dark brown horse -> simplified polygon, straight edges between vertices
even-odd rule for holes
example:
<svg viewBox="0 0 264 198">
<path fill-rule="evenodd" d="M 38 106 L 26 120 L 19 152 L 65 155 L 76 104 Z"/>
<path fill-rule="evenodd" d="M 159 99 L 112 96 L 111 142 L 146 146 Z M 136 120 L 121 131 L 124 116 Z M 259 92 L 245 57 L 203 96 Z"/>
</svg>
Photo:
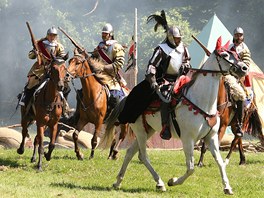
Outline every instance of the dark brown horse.
<svg viewBox="0 0 264 198">
<path fill-rule="evenodd" d="M 28 111 L 27 107 L 22 106 L 21 109 L 22 140 L 20 146 L 17 150 L 17 153 L 22 154 L 24 153 L 24 147 L 25 139 L 28 135 L 28 127 L 35 119 L 37 127 L 37 134 L 34 140 L 34 148 L 33 155 L 31 159 L 31 163 L 36 161 L 36 151 L 38 146 L 39 161 L 37 166 L 39 171 L 43 170 L 42 169 L 42 161 L 43 153 L 48 162 L 51 158 L 51 154 L 55 146 L 55 141 L 57 133 L 58 122 L 62 113 L 63 101 L 62 97 L 61 92 L 64 86 L 64 80 L 66 72 L 65 66 L 65 62 L 60 59 L 54 59 L 48 67 L 46 72 L 47 77 L 41 86 L 43 86 L 38 92 L 31 108 Z M 44 153 L 43 141 L 44 135 L 44 131 L 47 126 L 51 132 L 48 152 Z"/>
<path fill-rule="evenodd" d="M 73 125 L 76 130 L 73 134 L 73 138 L 75 146 L 75 152 L 78 159 L 81 160 L 83 159 L 83 154 L 81 153 L 77 143 L 79 131 L 81 131 L 88 122 L 94 124 L 95 128 L 91 142 L 92 147 L 91 152 L 89 159 L 93 158 L 95 149 L 98 143 L 97 140 L 99 134 L 100 134 L 107 112 L 107 102 L 108 98 L 107 93 L 107 87 L 100 82 L 100 76 L 94 74 L 101 73 L 103 65 L 97 60 L 92 58 L 85 58 L 85 55 L 79 53 L 75 49 L 73 58 L 69 59 L 68 74 L 73 78 L 80 78 L 82 86 L 82 94 L 78 94 L 82 96 L 77 103 L 77 107 L 76 110 L 79 114 L 77 121 Z M 120 143 L 125 137 L 128 130 L 128 125 L 120 125 L 121 131 L 121 135 L 118 142 L 113 142 L 110 151 L 109 158 L 115 159 L 118 152 L 118 147 Z"/>
<path fill-rule="evenodd" d="M 224 80 L 221 80 L 219 84 L 219 89 L 217 102 L 218 106 L 218 110 L 220 114 L 220 125 L 218 133 L 219 141 L 220 142 L 224 135 L 227 127 L 230 126 L 234 135 L 234 138 L 231 144 L 230 149 L 225 161 L 227 165 L 233 150 L 235 149 L 237 144 L 240 156 L 240 160 L 239 165 L 242 165 L 246 163 L 246 161 L 243 149 L 242 138 L 237 136 L 236 135 L 237 116 L 235 112 L 235 107 L 229 99 L 229 95 L 228 97 L 226 87 L 224 84 Z M 250 107 L 245 110 L 243 122 L 243 130 L 252 135 L 259 138 L 261 140 L 263 140 L 262 129 L 260 120 L 254 102 L 250 103 Z M 204 142 L 202 142 L 201 153 L 199 161 L 197 166 L 203 166 L 203 161 L 204 155 L 206 151 L 206 147 Z"/>
</svg>

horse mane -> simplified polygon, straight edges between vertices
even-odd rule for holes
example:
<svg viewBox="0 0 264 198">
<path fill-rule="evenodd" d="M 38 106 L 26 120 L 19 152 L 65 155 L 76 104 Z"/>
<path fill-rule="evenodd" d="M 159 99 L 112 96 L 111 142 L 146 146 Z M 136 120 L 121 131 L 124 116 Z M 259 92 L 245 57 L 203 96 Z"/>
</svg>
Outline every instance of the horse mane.
<svg viewBox="0 0 264 198">
<path fill-rule="evenodd" d="M 87 60 L 88 63 L 92 72 L 95 73 L 95 77 L 99 82 L 100 83 L 104 85 L 108 84 L 112 79 L 112 77 L 104 71 L 104 68 L 105 64 L 100 60 L 96 58 L 89 57 Z"/>
</svg>

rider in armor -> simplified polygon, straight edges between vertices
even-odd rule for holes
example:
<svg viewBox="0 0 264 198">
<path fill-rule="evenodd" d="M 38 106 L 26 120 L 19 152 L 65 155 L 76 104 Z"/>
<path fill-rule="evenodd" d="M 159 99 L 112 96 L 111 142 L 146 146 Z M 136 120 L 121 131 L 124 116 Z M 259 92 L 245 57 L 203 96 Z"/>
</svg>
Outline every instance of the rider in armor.
<svg viewBox="0 0 264 198">
<path fill-rule="evenodd" d="M 102 31 L 102 40 L 94 50 L 92 57 L 97 58 L 102 61 L 104 65 L 103 70 L 104 73 L 110 77 L 110 79 L 107 83 L 110 93 L 109 105 L 110 105 L 112 109 L 118 102 L 124 98 L 125 94 L 121 86 L 123 82 L 121 81 L 123 80 L 119 73 L 119 70 L 123 67 L 125 59 L 125 54 L 124 49 L 121 44 L 118 43 L 118 41 L 114 40 L 114 31 L 112 25 L 109 23 L 107 23 L 103 26 Z"/>
<path fill-rule="evenodd" d="M 160 44 L 156 47 L 147 67 L 146 75 L 147 79 L 150 79 L 151 87 L 154 89 L 160 89 L 161 93 L 167 101 L 162 100 L 161 105 L 161 112 L 162 130 L 160 134 L 162 138 L 167 140 L 171 138 L 170 127 L 170 105 L 171 95 L 175 82 L 180 75 L 185 75 L 190 67 L 190 56 L 187 47 L 183 44 L 182 40 L 182 35 L 179 28 L 174 26 L 168 28 L 167 33 L 166 39 Z"/>
<path fill-rule="evenodd" d="M 39 53 L 41 58 L 41 65 L 39 65 L 38 61 L 35 62 L 28 73 L 27 78 L 28 76 L 28 81 L 20 98 L 19 104 L 23 106 L 27 106 L 29 103 L 33 94 L 36 89 L 40 84 L 45 77 L 45 67 L 47 67 L 50 63 L 52 58 L 51 54 L 52 54 L 56 57 L 60 57 L 65 60 L 67 60 L 68 56 L 68 52 L 66 55 L 63 45 L 57 41 L 57 37 L 58 33 L 57 29 L 54 27 L 50 27 L 47 31 L 46 37 L 36 41 L 37 46 L 38 44 L 39 52 L 38 52 L 34 49 L 29 52 L 28 57 L 31 59 L 36 59 L 37 57 L 37 53 Z M 67 96 L 70 91 L 70 87 L 65 85 L 66 89 L 64 90 L 65 98 L 67 98 Z"/>
<path fill-rule="evenodd" d="M 250 79 L 248 75 L 245 75 L 247 76 L 240 78 L 239 76 L 237 80 L 236 92 L 237 94 L 233 96 L 234 100 L 236 101 L 238 122 L 236 134 L 239 138 L 243 136 L 242 126 L 242 122 L 244 111 L 245 101 L 249 98 L 253 99 L 252 98 L 252 92 Z M 236 53 L 243 62 L 249 67 L 250 67 L 251 59 L 251 54 L 249 49 L 245 43 L 244 42 L 244 32 L 242 28 L 241 27 L 237 27 L 234 31 L 233 38 L 233 43 L 229 45 L 229 50 L 236 52 Z M 229 79 L 234 78 L 229 75 L 225 77 L 226 81 L 232 81 Z"/>
</svg>

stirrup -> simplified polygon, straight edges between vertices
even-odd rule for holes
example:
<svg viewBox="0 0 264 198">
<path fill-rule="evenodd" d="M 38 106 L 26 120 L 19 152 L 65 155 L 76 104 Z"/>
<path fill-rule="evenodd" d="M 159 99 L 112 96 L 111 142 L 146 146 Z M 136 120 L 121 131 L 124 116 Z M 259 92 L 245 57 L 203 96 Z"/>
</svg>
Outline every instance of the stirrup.
<svg viewBox="0 0 264 198">
<path fill-rule="evenodd" d="M 171 137 L 170 126 L 166 125 L 163 125 L 162 131 L 160 133 L 160 137 L 165 140 L 170 140 Z"/>
<path fill-rule="evenodd" d="M 239 137 L 243 137 L 243 132 L 241 132 L 240 130 L 236 132 L 236 136 Z"/>
<path fill-rule="evenodd" d="M 235 136 L 239 137 L 243 137 L 243 133 L 240 125 L 237 126 L 237 127 Z"/>
</svg>

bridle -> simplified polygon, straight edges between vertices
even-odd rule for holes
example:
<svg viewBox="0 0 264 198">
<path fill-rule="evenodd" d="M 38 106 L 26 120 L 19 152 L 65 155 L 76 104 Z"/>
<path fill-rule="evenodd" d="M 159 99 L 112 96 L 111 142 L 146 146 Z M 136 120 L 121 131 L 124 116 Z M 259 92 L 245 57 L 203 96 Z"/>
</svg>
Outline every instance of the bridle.
<svg viewBox="0 0 264 198">
<path fill-rule="evenodd" d="M 85 72 L 86 68 L 84 64 L 86 60 L 87 62 L 87 60 L 83 55 L 79 54 L 75 54 L 69 61 L 69 65 L 73 59 L 77 59 L 80 63 L 81 62 L 80 64 L 76 64 L 75 68 L 75 72 L 80 69 L 78 68 L 81 67 Z M 67 68 L 67 73 L 69 77 L 73 79 L 74 78 L 86 78 L 90 76 L 94 76 L 96 74 L 93 72 L 90 74 L 75 75 L 68 71 L 68 70 Z"/>
<path fill-rule="evenodd" d="M 236 69 L 240 67 L 235 63 L 230 62 L 229 60 L 222 56 L 220 54 L 216 49 L 214 52 L 215 56 L 216 55 L 215 59 L 216 58 L 218 64 L 219 70 L 211 70 L 203 69 L 204 64 L 200 69 L 192 68 L 190 68 L 189 71 L 193 71 L 197 73 L 203 73 L 205 75 L 208 73 L 216 74 L 220 73 L 224 76 L 230 74 L 230 72 L 234 67 Z M 220 59 L 222 59 L 229 63 L 231 65 L 230 69 L 226 71 L 224 70 L 223 69 L 220 62 Z M 233 55 L 233 53 L 229 51 L 225 51 L 228 53 Z"/>
</svg>

